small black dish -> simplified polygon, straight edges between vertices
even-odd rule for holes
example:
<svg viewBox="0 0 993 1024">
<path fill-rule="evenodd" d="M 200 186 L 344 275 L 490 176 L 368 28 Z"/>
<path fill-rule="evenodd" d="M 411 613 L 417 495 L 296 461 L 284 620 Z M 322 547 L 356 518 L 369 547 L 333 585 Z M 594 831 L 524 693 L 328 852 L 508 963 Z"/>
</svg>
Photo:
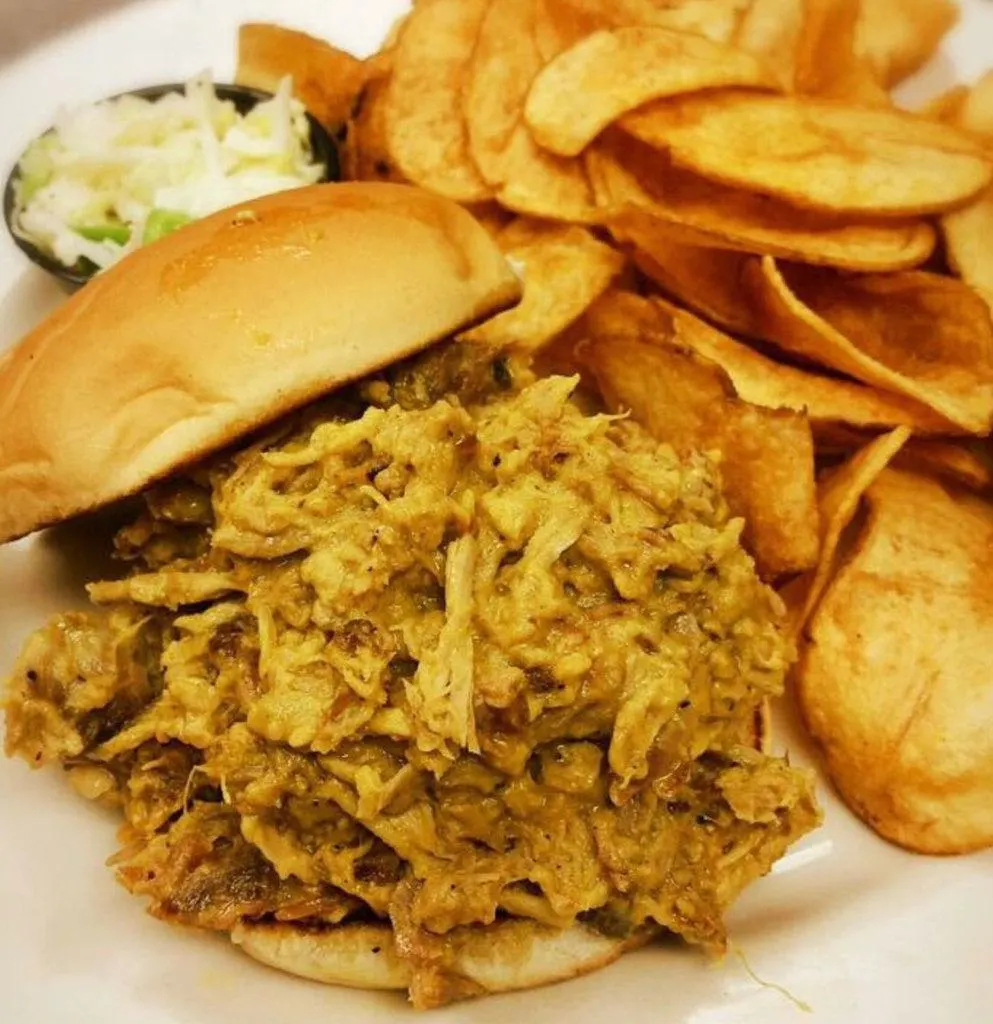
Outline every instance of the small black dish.
<svg viewBox="0 0 993 1024">
<path fill-rule="evenodd" d="M 12 223 L 16 204 L 15 187 L 19 177 L 19 167 L 23 153 L 18 158 L 6 181 L 3 196 L 4 219 L 8 232 L 19 249 L 35 264 L 58 279 L 67 290 L 74 291 L 86 283 L 96 272 L 97 268 L 87 261 L 81 260 L 73 267 L 67 267 L 16 232 Z M 321 123 L 308 112 L 307 116 L 310 132 L 310 146 L 314 159 L 324 167 L 321 182 L 336 181 L 340 179 L 340 164 L 338 148 L 334 139 Z M 271 98 L 273 94 L 262 90 L 234 84 L 214 84 L 213 88 L 218 98 L 232 101 L 238 112 L 244 114 L 260 103 Z M 115 99 L 128 95 L 154 100 L 173 92 L 184 92 L 185 83 L 171 83 L 132 89 L 107 98 Z"/>
</svg>

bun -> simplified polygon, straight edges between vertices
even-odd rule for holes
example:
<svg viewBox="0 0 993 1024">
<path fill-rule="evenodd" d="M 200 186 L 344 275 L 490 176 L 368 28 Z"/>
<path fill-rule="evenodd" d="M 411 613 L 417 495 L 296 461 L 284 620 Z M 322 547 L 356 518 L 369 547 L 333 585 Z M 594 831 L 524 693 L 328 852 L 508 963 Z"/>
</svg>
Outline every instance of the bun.
<svg viewBox="0 0 993 1024">
<path fill-rule="evenodd" d="M 641 929 L 626 938 L 609 938 L 579 924 L 560 930 L 522 919 L 460 928 L 444 938 L 445 956 L 439 956 L 434 970 L 424 972 L 411 987 L 411 997 L 416 1008 L 427 1009 L 461 998 L 533 988 L 585 974 L 613 962 L 625 952 L 646 943 L 655 933 L 650 929 Z M 287 973 L 323 983 L 366 989 L 407 989 L 412 980 L 408 964 L 398 955 L 393 931 L 388 924 L 348 924 L 312 930 L 296 924 L 242 921 L 232 930 L 232 940 L 254 959 Z"/>
<path fill-rule="evenodd" d="M 87 284 L 0 362 L 0 543 L 127 496 L 319 396 L 432 344 L 520 301 L 520 283 L 487 232 L 459 205 L 409 186 L 380 183 L 314 185 L 281 193 L 219 212 L 129 256 Z"/>
</svg>

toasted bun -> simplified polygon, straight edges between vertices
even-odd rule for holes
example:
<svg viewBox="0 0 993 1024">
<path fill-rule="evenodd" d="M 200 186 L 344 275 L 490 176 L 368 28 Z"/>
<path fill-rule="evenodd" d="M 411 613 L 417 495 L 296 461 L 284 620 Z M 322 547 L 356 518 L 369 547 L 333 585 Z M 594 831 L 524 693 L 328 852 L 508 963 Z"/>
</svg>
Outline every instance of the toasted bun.
<svg viewBox="0 0 993 1024">
<path fill-rule="evenodd" d="M 648 941 L 654 932 L 646 928 L 625 939 L 610 938 L 579 925 L 560 930 L 517 918 L 485 927 L 477 926 L 459 928 L 446 939 L 449 955 L 446 967 L 411 987 L 411 997 L 418 1008 L 430 1008 L 458 998 L 533 988 L 578 976 L 610 964 L 625 952 Z M 278 970 L 319 982 L 365 989 L 406 989 L 411 986 L 411 968 L 398 954 L 394 934 L 387 924 L 355 924 L 311 930 L 292 924 L 240 922 L 233 931 L 231 939 L 253 958 Z"/>
<path fill-rule="evenodd" d="M 127 257 L 84 287 L 0 362 L 0 543 L 127 496 L 320 395 L 408 355 L 514 304 L 520 297 L 519 281 L 483 228 L 457 204 L 408 186 L 363 183 L 314 186 L 281 193 L 220 212 Z"/>
</svg>

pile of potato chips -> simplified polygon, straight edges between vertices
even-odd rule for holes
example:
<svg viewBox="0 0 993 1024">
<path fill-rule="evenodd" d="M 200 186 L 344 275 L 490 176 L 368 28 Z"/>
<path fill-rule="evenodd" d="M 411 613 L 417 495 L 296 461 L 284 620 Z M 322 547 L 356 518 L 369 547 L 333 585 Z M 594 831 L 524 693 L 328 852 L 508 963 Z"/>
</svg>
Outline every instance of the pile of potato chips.
<svg viewBox="0 0 993 1024">
<path fill-rule="evenodd" d="M 244 25 L 239 43 L 239 80 L 266 88 L 288 73 L 310 109 L 343 133 L 349 178 L 408 181 L 469 206 L 522 271 L 526 291 L 522 305 L 469 332 L 465 340 L 524 348 L 546 369 L 576 373 L 603 403 L 630 412 L 676 449 L 709 449 L 720 455 L 729 503 L 746 521 L 745 539 L 762 574 L 781 589 L 800 654 L 794 682 L 803 716 L 844 799 L 881 834 L 912 849 L 946 853 L 993 845 L 993 679 L 984 666 L 993 641 L 993 478 L 988 440 L 993 422 L 993 73 L 971 88 L 959 86 L 914 114 L 897 108 L 888 90 L 927 61 L 958 16 L 951 0 L 418 0 L 379 54 L 365 62 L 296 32 L 265 25 Z"/>
</svg>

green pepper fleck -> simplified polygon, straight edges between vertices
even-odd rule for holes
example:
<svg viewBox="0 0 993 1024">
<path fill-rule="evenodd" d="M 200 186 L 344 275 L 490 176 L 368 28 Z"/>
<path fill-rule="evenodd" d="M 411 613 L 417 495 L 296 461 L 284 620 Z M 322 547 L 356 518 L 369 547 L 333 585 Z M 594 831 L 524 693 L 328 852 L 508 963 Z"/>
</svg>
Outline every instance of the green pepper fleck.
<svg viewBox="0 0 993 1024">
<path fill-rule="evenodd" d="M 103 224 L 80 226 L 75 228 L 76 233 L 89 240 L 98 242 L 105 241 L 111 241 L 124 246 L 129 241 L 131 232 L 129 226 L 122 224 Z"/>
<path fill-rule="evenodd" d="M 169 234 L 190 222 L 192 218 L 182 212 L 163 209 L 153 209 L 146 222 L 142 239 L 143 244 L 149 244 Z"/>
</svg>

